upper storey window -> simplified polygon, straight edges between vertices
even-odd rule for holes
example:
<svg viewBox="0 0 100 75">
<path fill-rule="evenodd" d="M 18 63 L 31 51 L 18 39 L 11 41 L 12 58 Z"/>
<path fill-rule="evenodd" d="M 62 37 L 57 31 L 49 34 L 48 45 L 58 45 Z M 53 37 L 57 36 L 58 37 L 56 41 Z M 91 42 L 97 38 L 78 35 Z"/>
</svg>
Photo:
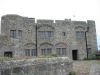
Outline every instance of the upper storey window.
<svg viewBox="0 0 100 75">
<path fill-rule="evenodd" d="M 66 36 L 66 32 L 62 32 L 62 35 L 65 36 Z"/>
<path fill-rule="evenodd" d="M 76 31 L 76 36 L 79 40 L 79 38 L 84 38 L 85 36 L 85 32 L 83 31 Z"/>
<path fill-rule="evenodd" d="M 12 38 L 16 38 L 16 30 L 10 30 L 10 37 Z"/>
<path fill-rule="evenodd" d="M 10 30 L 10 37 L 13 38 L 21 38 L 22 36 L 22 30 Z"/>
<path fill-rule="evenodd" d="M 20 39 L 22 36 L 22 30 L 18 30 L 18 35 Z"/>
<path fill-rule="evenodd" d="M 39 32 L 39 37 L 43 39 L 47 39 L 48 38 L 53 37 L 54 34 L 53 31 L 39 31 L 38 34 Z"/>
</svg>

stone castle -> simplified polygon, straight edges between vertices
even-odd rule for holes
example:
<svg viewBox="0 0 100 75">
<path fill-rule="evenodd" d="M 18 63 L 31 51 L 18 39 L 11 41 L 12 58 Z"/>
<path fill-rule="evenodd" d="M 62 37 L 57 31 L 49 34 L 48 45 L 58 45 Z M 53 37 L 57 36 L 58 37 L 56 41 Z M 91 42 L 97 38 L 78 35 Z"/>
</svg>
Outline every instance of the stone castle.
<svg viewBox="0 0 100 75">
<path fill-rule="evenodd" d="M 59 56 L 67 56 L 72 59 L 75 60 L 79 59 L 83 59 L 90 56 L 92 54 L 97 50 L 96 30 L 95 27 L 95 21 L 91 20 L 83 21 L 72 21 L 71 19 L 59 20 L 55 20 L 42 19 L 38 19 L 35 23 L 35 18 L 31 18 L 19 16 L 20 15 L 8 14 L 10 15 L 6 15 L 2 16 L 1 21 L 1 27 L 0 44 L 0 56 L 20 57 L 28 56 L 37 57 L 35 56 L 55 55 L 55 54 Z"/>
</svg>

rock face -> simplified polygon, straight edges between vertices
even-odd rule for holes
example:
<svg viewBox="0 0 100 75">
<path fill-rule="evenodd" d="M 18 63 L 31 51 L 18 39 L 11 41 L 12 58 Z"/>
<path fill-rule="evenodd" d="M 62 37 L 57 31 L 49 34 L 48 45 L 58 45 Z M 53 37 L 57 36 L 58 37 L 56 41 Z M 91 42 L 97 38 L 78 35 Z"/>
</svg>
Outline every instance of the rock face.
<svg viewBox="0 0 100 75">
<path fill-rule="evenodd" d="M 54 58 L 40 58 L 30 59 L 24 60 L 26 59 L 21 60 L 17 60 L 7 61 L 0 63 L 0 75 L 68 75 L 70 71 L 71 73 L 72 69 L 72 62 L 69 58 L 65 57 L 56 57 Z"/>
</svg>

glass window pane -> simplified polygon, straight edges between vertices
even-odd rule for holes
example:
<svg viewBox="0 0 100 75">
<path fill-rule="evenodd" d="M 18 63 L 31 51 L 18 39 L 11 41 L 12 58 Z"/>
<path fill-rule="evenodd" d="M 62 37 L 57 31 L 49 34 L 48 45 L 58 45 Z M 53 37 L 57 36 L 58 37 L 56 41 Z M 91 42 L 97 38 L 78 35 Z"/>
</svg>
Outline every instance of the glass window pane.
<svg viewBox="0 0 100 75">
<path fill-rule="evenodd" d="M 31 49 L 31 56 L 36 56 L 36 49 Z"/>
<path fill-rule="evenodd" d="M 83 31 L 77 31 L 76 33 L 76 37 L 79 39 L 80 38 L 85 38 L 85 32 Z"/>
<path fill-rule="evenodd" d="M 16 30 L 10 30 L 10 37 L 15 38 L 16 38 Z"/>
<path fill-rule="evenodd" d="M 18 36 L 21 37 L 22 37 L 22 30 L 18 30 Z"/>
<path fill-rule="evenodd" d="M 62 55 L 66 55 L 66 48 L 62 48 Z"/>
<path fill-rule="evenodd" d="M 51 54 L 52 52 L 52 48 L 47 48 L 47 54 Z"/>
<path fill-rule="evenodd" d="M 58 55 L 61 55 L 61 48 L 56 48 L 56 51 Z"/>
<path fill-rule="evenodd" d="M 25 49 L 25 54 L 26 56 L 30 56 L 30 49 Z"/>
<path fill-rule="evenodd" d="M 62 32 L 63 36 L 66 36 L 66 32 Z"/>
<path fill-rule="evenodd" d="M 53 37 L 54 33 L 53 35 L 53 31 L 39 31 L 38 33 L 39 35 L 38 36 L 43 39 L 47 39 L 51 37 Z"/>
<path fill-rule="evenodd" d="M 41 53 L 42 55 L 46 55 L 46 49 L 41 49 Z"/>
</svg>

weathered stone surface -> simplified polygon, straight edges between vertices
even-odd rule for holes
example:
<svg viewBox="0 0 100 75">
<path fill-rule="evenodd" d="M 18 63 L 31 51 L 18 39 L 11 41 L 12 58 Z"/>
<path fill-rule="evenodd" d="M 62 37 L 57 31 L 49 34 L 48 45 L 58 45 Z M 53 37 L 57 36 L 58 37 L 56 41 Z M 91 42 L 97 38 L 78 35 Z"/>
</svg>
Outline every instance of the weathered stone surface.
<svg viewBox="0 0 100 75">
<path fill-rule="evenodd" d="M 90 71 L 90 75 L 100 75 L 100 64 L 96 64 L 96 63 L 92 65 Z"/>
<path fill-rule="evenodd" d="M 86 48 L 86 41 L 85 37 L 78 39 L 77 38 L 76 32 L 79 31 L 86 33 L 87 41 L 87 47 L 89 55 L 93 54 L 97 49 L 96 32 L 95 26 L 95 22 L 91 20 L 83 21 L 71 21 L 71 19 L 59 20 L 55 20 L 55 23 L 54 20 L 50 20 L 38 19 L 36 23 L 35 20 L 35 18 L 21 17 L 23 16 L 15 15 L 3 15 L 1 21 L 1 33 L 5 36 L 7 37 L 7 41 L 6 39 L 1 39 L 5 37 L 0 36 L 0 56 L 4 56 L 4 53 L 9 51 L 12 52 L 12 56 L 15 57 L 26 56 L 25 53 L 25 49 L 36 49 L 36 31 L 37 33 L 37 56 L 41 56 L 42 55 L 42 51 L 40 50 L 44 49 L 51 48 L 52 50 L 51 54 L 57 54 L 57 48 L 65 48 L 66 50 L 65 55 L 58 55 L 61 56 L 67 56 L 72 59 L 73 59 L 74 54 L 72 54 L 73 50 L 77 50 L 77 51 L 76 55 L 77 59 L 82 59 L 86 58 L 86 53 L 87 55 Z M 52 36 L 54 37 L 45 38 L 41 38 L 40 34 L 38 33 L 41 31 L 52 31 L 54 35 Z M 10 35 L 10 30 L 16 30 L 16 38 L 11 38 Z M 21 30 L 22 30 L 22 37 L 19 37 L 18 35 L 18 31 Z M 89 27 L 89 31 L 87 31 L 87 27 Z M 37 27 L 37 32 L 36 30 Z M 64 34 L 65 32 L 65 36 Z M 81 36 L 80 34 L 79 36 Z M 45 35 L 46 37 L 46 34 Z M 5 44 L 6 43 L 8 44 Z"/>
<path fill-rule="evenodd" d="M 2 63 L 0 63 L 0 75 L 68 75 L 70 71 L 71 73 L 72 69 L 72 60 L 71 60 L 67 57 L 56 57 L 52 58 L 42 58 L 28 59 L 24 60 L 26 59 L 22 60 L 16 60 L 6 61 Z"/>
</svg>

